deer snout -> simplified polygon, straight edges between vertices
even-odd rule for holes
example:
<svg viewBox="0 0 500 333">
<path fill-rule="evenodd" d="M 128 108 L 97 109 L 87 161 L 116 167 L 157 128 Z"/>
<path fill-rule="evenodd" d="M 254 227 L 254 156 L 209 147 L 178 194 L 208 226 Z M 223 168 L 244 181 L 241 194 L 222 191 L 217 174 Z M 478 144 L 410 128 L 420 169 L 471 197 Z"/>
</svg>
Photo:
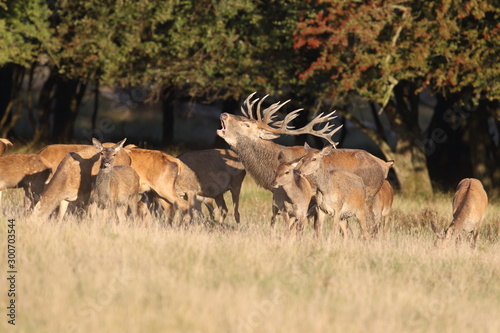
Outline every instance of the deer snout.
<svg viewBox="0 0 500 333">
<path fill-rule="evenodd" d="M 274 188 L 278 188 L 278 185 L 275 179 L 271 184 L 271 187 Z"/>
</svg>

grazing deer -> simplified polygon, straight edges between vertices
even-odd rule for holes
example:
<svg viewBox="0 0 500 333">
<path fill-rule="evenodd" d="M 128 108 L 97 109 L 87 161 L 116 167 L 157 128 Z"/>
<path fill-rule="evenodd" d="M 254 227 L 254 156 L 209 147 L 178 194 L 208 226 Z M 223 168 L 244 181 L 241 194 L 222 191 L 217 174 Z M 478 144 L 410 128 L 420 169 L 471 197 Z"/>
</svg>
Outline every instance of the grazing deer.
<svg viewBox="0 0 500 333">
<path fill-rule="evenodd" d="M 1 201 L 1 191 L 8 188 L 23 188 L 25 192 L 25 203 L 27 208 L 32 208 L 39 198 L 44 189 L 45 183 L 51 171 L 49 167 L 47 167 L 45 160 L 36 154 L 16 154 L 0 156 L 0 203 Z"/>
<path fill-rule="evenodd" d="M 154 197 L 158 199 L 160 203 L 172 220 L 174 212 L 172 206 L 181 213 L 183 219 L 190 218 L 190 207 L 188 202 L 177 192 L 176 183 L 179 177 L 184 171 L 186 167 L 184 163 L 178 159 L 160 151 L 136 148 L 127 146 L 124 150 L 128 153 L 132 161 L 130 166 L 138 173 L 140 180 L 140 194 L 151 190 L 155 193 Z"/>
<path fill-rule="evenodd" d="M 288 229 L 293 232 L 296 230 L 300 233 L 307 224 L 307 217 L 311 200 L 313 194 L 311 186 L 307 179 L 301 175 L 298 171 L 293 169 L 299 164 L 297 160 L 289 162 L 284 161 L 281 153 L 278 157 L 280 164 L 277 169 L 275 178 L 271 185 L 277 190 L 273 192 L 273 221 L 277 212 L 281 211 L 285 214 L 285 219 L 288 223 Z"/>
<path fill-rule="evenodd" d="M 0 138 L 0 156 L 2 156 L 6 150 L 7 148 L 7 146 L 11 146 L 13 145 L 9 140 L 4 138 Z"/>
<path fill-rule="evenodd" d="M 481 223 L 486 213 L 488 202 L 488 198 L 482 184 L 479 180 L 472 178 L 465 178 L 458 184 L 453 201 L 453 219 L 448 228 L 444 231 L 439 231 L 434 222 L 431 222 L 431 226 L 437 237 L 434 245 L 439 248 L 445 247 L 451 242 L 457 240 L 461 232 L 465 231 L 469 233 L 471 238 L 471 248 L 475 248 Z"/>
<path fill-rule="evenodd" d="M 388 216 L 391 212 L 394 196 L 394 191 L 392 187 L 389 182 L 385 180 L 381 188 L 375 197 L 373 207 L 373 211 L 374 215 L 375 225 L 373 229 L 373 234 L 376 235 L 381 227 L 384 235 L 387 231 L 388 226 L 387 221 Z"/>
<path fill-rule="evenodd" d="M 97 204 L 100 209 L 111 209 L 117 216 L 119 221 L 123 221 L 126 219 L 127 207 L 130 209 L 132 218 L 136 218 L 139 198 L 139 176 L 133 168 L 127 165 L 122 165 L 114 166 L 116 154 L 121 150 L 126 139 L 124 139 L 111 147 L 103 147 L 99 140 L 93 138 L 93 146 L 100 152 L 101 158 L 100 167 L 91 195 L 91 201 Z"/>
<path fill-rule="evenodd" d="M 92 146 L 86 146 L 86 148 L 73 152 L 67 153 L 54 172 L 52 177 L 45 187 L 40 200 L 36 205 L 34 211 L 34 216 L 42 219 L 48 218 L 53 211 L 59 206 L 59 220 L 62 220 L 65 213 L 70 202 L 75 204 L 83 209 L 87 206 L 93 184 L 99 171 L 100 152 Z M 131 159 L 124 150 L 120 150 L 117 154 L 115 161 L 115 165 L 131 165 Z M 107 147 L 114 146 L 114 143 L 106 143 L 102 146 Z"/>
<path fill-rule="evenodd" d="M 308 148 L 306 143 L 307 153 L 299 162 L 296 168 L 301 173 L 313 179 L 317 187 L 316 202 L 318 208 L 333 217 L 333 221 L 332 234 L 335 234 L 340 226 L 345 237 L 347 237 L 347 226 L 345 219 L 355 216 L 360 224 L 361 231 L 366 241 L 369 237 L 367 223 L 369 209 L 365 204 L 366 196 L 365 186 L 363 180 L 358 176 L 350 172 L 341 169 L 333 170 L 329 170 L 325 165 L 325 157 L 331 153 L 333 146 L 329 145 L 320 150 Z M 322 227 L 321 222 L 314 225 L 318 236 Z"/>
<path fill-rule="evenodd" d="M 286 115 L 282 121 L 275 120 L 277 111 L 288 102 L 276 103 L 261 111 L 261 106 L 265 98 L 251 100 L 255 93 L 252 93 L 244 102 L 245 110 L 242 106 L 241 110 L 244 116 L 240 116 L 224 113 L 220 116 L 222 128 L 217 130 L 217 134 L 225 140 L 238 155 L 248 173 L 253 177 L 257 184 L 268 190 L 273 191 L 271 184 L 274 178 L 274 173 L 279 164 L 277 156 L 281 153 L 285 160 L 290 161 L 300 158 L 306 154 L 304 147 L 298 146 L 288 147 L 277 144 L 271 141 L 283 134 L 293 135 L 304 134 L 309 134 L 323 138 L 333 144 L 331 137 L 340 127 L 333 129 L 333 125 L 326 125 L 320 129 L 312 128 L 318 124 L 334 119 L 333 112 L 327 115 L 320 114 L 308 123 L 305 127 L 297 129 L 291 128 L 290 122 L 298 116 L 301 109 L 296 110 Z M 329 155 L 324 157 L 324 165 L 328 170 L 339 169 L 348 171 L 361 177 L 366 187 L 366 196 L 367 204 L 371 211 L 374 197 L 381 187 L 389 171 L 389 164 L 363 150 L 349 149 L 333 149 Z M 255 116 L 253 109 L 256 104 Z"/>
<path fill-rule="evenodd" d="M 200 204 L 203 200 L 208 208 L 212 219 L 213 217 L 213 206 L 210 201 L 203 199 L 206 198 L 214 198 L 220 213 L 219 223 L 223 223 L 227 215 L 228 211 L 224 198 L 224 193 L 230 191 L 232 196 L 234 216 L 237 223 L 240 223 L 239 203 L 239 199 L 241 188 L 246 172 L 236 153 L 228 149 L 209 149 L 207 150 L 193 151 L 180 154 L 177 158 L 184 163 L 191 172 L 182 174 L 176 183 L 176 187 L 182 191 L 182 189 L 189 189 L 197 195 L 204 198 L 197 198 L 195 203 L 196 209 L 201 210 Z"/>
</svg>

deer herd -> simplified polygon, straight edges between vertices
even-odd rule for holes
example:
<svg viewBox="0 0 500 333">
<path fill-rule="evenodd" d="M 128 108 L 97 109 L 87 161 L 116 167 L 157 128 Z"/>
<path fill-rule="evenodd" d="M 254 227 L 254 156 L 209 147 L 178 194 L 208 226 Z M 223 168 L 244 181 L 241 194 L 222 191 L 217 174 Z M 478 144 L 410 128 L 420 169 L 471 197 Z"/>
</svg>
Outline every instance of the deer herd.
<svg viewBox="0 0 500 333">
<path fill-rule="evenodd" d="M 176 219 L 184 223 L 203 219 L 202 206 L 206 206 L 213 221 L 216 204 L 219 211 L 218 223 L 223 223 L 228 213 L 223 193 L 231 191 L 235 221 L 240 223 L 239 200 L 242 183 L 247 171 L 259 186 L 272 192 L 272 210 L 271 225 L 275 224 L 278 214 L 284 219 L 290 234 L 299 237 L 312 219 L 316 236 L 321 236 L 325 214 L 333 218 L 331 233 L 335 238 L 340 231 L 345 240 L 352 232 L 347 221 L 353 216 L 358 222 L 361 235 L 365 240 L 375 237 L 380 230 L 385 234 L 394 196 L 394 190 L 386 179 L 394 161 L 384 161 L 363 150 L 353 149 L 337 149 L 331 136 L 340 129 L 329 122 L 335 118 L 334 113 L 318 115 L 305 126 L 297 129 L 290 125 L 302 109 L 295 110 L 283 117 L 278 112 L 287 102 L 273 104 L 262 110 L 266 97 L 254 98 L 254 93 L 247 97 L 241 108 L 242 116 L 226 113 L 220 114 L 221 128 L 216 132 L 232 149 L 212 149 L 183 153 L 177 157 L 155 150 L 141 149 L 133 145 L 124 146 L 126 139 L 116 143 L 102 143 L 95 138 L 92 145 L 49 145 L 37 153 L 29 154 L 18 153 L 1 156 L 11 142 L 0 138 L 0 201 L 2 189 L 19 187 L 25 190 L 25 205 L 34 217 L 44 219 L 52 217 L 62 220 L 69 209 L 74 213 L 91 215 L 108 213 L 121 223 L 128 218 L 148 223 L 153 215 L 162 210 L 170 224 Z M 464 179 L 459 183 L 453 202 L 453 220 L 446 230 L 440 232 L 433 222 L 432 227 L 437 236 L 435 246 L 442 247 L 457 239 L 462 230 L 471 234 L 471 246 L 475 247 L 479 228 L 489 200 L 481 183 L 478 179 Z M 307 146 L 284 146 L 272 141 L 282 135 L 293 135 L 310 134 L 327 140 L 329 144 L 320 150 Z"/>
</svg>

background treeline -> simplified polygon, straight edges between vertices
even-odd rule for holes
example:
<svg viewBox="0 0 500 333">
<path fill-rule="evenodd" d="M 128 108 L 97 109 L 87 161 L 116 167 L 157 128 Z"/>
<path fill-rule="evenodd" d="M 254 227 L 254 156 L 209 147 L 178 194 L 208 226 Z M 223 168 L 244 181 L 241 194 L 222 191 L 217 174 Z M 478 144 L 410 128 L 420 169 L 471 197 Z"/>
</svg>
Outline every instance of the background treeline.
<svg viewBox="0 0 500 333">
<path fill-rule="evenodd" d="M 434 183 L 449 188 L 466 176 L 480 178 L 491 195 L 498 195 L 500 187 L 499 123 L 500 119 L 500 6 L 496 0 L 439 0 L 430 2 L 413 0 L 361 1 L 304 1 L 144 0 L 74 0 L 70 1 L 0 0 L 0 135 L 9 136 L 22 111 L 29 116 L 34 141 L 53 142 L 72 141 L 74 125 L 83 97 L 90 92 L 98 94 L 100 86 L 122 87 L 147 86 L 148 100 L 163 102 L 163 144 L 169 144 L 173 125 L 171 107 L 175 100 L 188 98 L 203 102 L 222 101 L 223 108 L 233 112 L 238 109 L 241 98 L 254 91 L 275 95 L 282 100 L 291 98 L 293 104 L 288 108 L 301 107 L 313 112 L 335 109 L 346 119 L 360 128 L 377 144 L 385 158 L 395 160 L 395 174 L 402 192 L 430 194 Z M 420 128 L 419 117 L 422 91 L 438 99 L 428 128 Z M 349 111 L 353 101 L 364 100 L 371 108 L 373 126 L 369 126 Z M 45 81 L 34 94 L 33 84 L 42 75 Z M 396 135 L 398 141 L 389 145 L 388 130 Z"/>
</svg>

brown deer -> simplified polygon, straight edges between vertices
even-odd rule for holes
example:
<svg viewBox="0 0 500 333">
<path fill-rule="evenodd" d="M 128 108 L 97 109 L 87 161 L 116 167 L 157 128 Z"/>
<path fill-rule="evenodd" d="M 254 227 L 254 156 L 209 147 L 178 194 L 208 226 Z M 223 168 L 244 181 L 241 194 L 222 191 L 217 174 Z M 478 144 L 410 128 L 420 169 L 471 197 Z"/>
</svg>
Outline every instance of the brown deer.
<svg viewBox="0 0 500 333">
<path fill-rule="evenodd" d="M 9 140 L 4 138 L 0 138 L 0 156 L 2 156 L 6 150 L 7 148 L 7 146 L 11 146 L 13 145 Z"/>
<path fill-rule="evenodd" d="M 375 225 L 373 229 L 373 234 L 376 235 L 381 228 L 384 235 L 385 235 L 387 231 L 388 225 L 387 221 L 388 217 L 391 212 L 394 196 L 394 191 L 392 187 L 389 182 L 385 180 L 381 188 L 375 197 L 373 207 L 373 211 L 374 215 Z"/>
<path fill-rule="evenodd" d="M 370 216 L 369 209 L 365 203 L 366 199 L 366 194 L 365 185 L 362 178 L 350 172 L 341 169 L 329 170 L 325 165 L 326 156 L 330 155 L 333 146 L 329 145 L 320 150 L 309 148 L 306 143 L 307 154 L 300 161 L 296 167 L 299 172 L 313 180 L 317 187 L 316 198 L 317 208 L 333 217 L 333 221 L 332 234 L 336 234 L 340 226 L 345 237 L 347 237 L 347 224 L 345 220 L 350 217 L 356 217 L 359 223 L 363 237 L 367 240 L 369 236 L 367 224 L 367 219 Z M 322 226 L 322 221 L 315 225 L 316 234 L 320 234 Z"/>
<path fill-rule="evenodd" d="M 51 171 L 47 165 L 45 160 L 36 154 L 25 154 L 17 153 L 0 157 L 0 201 L 1 203 L 2 190 L 10 188 L 23 188 L 25 192 L 25 202 L 26 208 L 32 208 L 38 200 L 44 188 L 47 179 Z"/>
<path fill-rule="evenodd" d="M 293 233 L 296 231 L 301 232 L 307 224 L 307 217 L 311 200 L 313 193 L 311 186 L 307 179 L 294 169 L 298 165 L 298 160 L 286 162 L 280 153 L 278 157 L 280 164 L 277 169 L 275 178 L 271 185 L 277 190 L 273 192 L 273 221 L 277 212 L 283 212 L 285 219 L 288 223 L 288 229 Z"/>
<path fill-rule="evenodd" d="M 178 159 L 160 151 L 136 148 L 127 146 L 124 150 L 128 153 L 132 161 L 131 166 L 138 174 L 140 179 L 140 193 L 148 192 L 152 190 L 162 206 L 166 211 L 171 221 L 175 212 L 174 208 L 180 212 L 184 221 L 191 216 L 189 203 L 177 192 L 176 183 L 179 177 L 184 171 L 186 167 L 184 163 Z"/>
<path fill-rule="evenodd" d="M 220 116 L 222 128 L 217 130 L 217 134 L 225 140 L 238 155 L 248 173 L 253 177 L 257 184 L 268 190 L 273 191 L 271 184 L 274 178 L 274 172 L 279 165 L 278 156 L 280 152 L 285 160 L 292 161 L 307 154 L 303 146 L 288 147 L 277 144 L 271 141 L 283 134 L 293 135 L 304 134 L 311 134 L 325 139 L 334 145 L 331 137 L 340 127 L 333 129 L 333 125 L 326 125 L 320 129 L 313 129 L 315 125 L 334 119 L 333 112 L 327 115 L 320 114 L 302 128 L 294 129 L 289 123 L 298 116 L 301 109 L 296 110 L 288 114 L 280 121 L 275 120 L 277 111 L 288 102 L 280 103 L 275 103 L 261 111 L 261 107 L 265 98 L 251 100 L 255 93 L 247 97 L 241 109 L 244 116 L 240 116 L 224 113 Z M 339 169 L 351 172 L 361 177 L 366 187 L 366 196 L 367 204 L 371 211 L 375 194 L 379 191 L 390 168 L 389 164 L 365 151 L 354 149 L 333 149 L 329 155 L 324 157 L 324 165 L 328 170 Z M 256 104 L 255 116 L 253 109 Z"/>
<path fill-rule="evenodd" d="M 93 145 L 100 153 L 101 157 L 100 167 L 91 195 L 91 202 L 95 203 L 100 209 L 111 209 L 116 215 L 119 221 L 123 221 L 126 219 L 127 207 L 129 208 L 133 219 L 136 219 L 138 203 L 140 198 L 139 193 L 139 176 L 133 168 L 127 165 L 122 165 L 114 166 L 115 158 L 116 154 L 121 150 L 126 139 L 124 139 L 111 147 L 103 147 L 100 141 L 94 138 Z"/>
<path fill-rule="evenodd" d="M 91 147 L 91 145 L 77 144 L 52 144 L 54 145 L 49 145 L 41 149 L 37 154 L 44 159 L 45 163 L 52 171 L 51 175 L 47 181 L 48 182 L 53 175 L 59 164 L 63 160 L 67 153 L 79 151 L 85 148 Z"/>
<path fill-rule="evenodd" d="M 230 191 L 232 196 L 234 216 L 237 223 L 240 223 L 239 203 L 239 199 L 241 188 L 246 172 L 236 153 L 228 149 L 209 149 L 207 150 L 193 151 L 180 154 L 177 158 L 184 163 L 191 172 L 180 176 L 176 184 L 178 189 L 189 189 L 202 198 L 196 198 L 196 209 L 201 210 L 200 204 L 203 200 L 208 207 L 212 220 L 213 218 L 213 204 L 203 198 L 214 198 L 220 213 L 219 223 L 223 223 L 227 215 L 228 211 L 224 198 L 224 193 Z"/>
<path fill-rule="evenodd" d="M 36 204 L 33 215 L 41 219 L 48 218 L 53 211 L 59 206 L 59 220 L 62 220 L 65 213 L 70 202 L 82 208 L 87 207 L 93 183 L 94 183 L 99 170 L 100 152 L 92 146 L 87 146 L 86 148 L 73 152 L 67 153 L 54 172 L 52 177 L 42 193 L 40 201 Z M 120 150 L 117 154 L 115 161 L 115 165 L 131 165 L 131 159 L 124 150 Z M 114 143 L 104 143 L 103 147 L 113 147 Z"/>
<path fill-rule="evenodd" d="M 459 236 L 462 231 L 470 233 L 471 248 L 475 248 L 481 223 L 485 215 L 488 204 L 488 198 L 482 184 L 478 179 L 470 178 L 466 178 L 459 182 L 453 201 L 453 219 L 448 228 L 444 231 L 439 231 L 435 224 L 431 221 L 431 226 L 437 237 L 434 245 L 439 248 L 446 247 L 450 242 L 457 241 Z"/>
</svg>

